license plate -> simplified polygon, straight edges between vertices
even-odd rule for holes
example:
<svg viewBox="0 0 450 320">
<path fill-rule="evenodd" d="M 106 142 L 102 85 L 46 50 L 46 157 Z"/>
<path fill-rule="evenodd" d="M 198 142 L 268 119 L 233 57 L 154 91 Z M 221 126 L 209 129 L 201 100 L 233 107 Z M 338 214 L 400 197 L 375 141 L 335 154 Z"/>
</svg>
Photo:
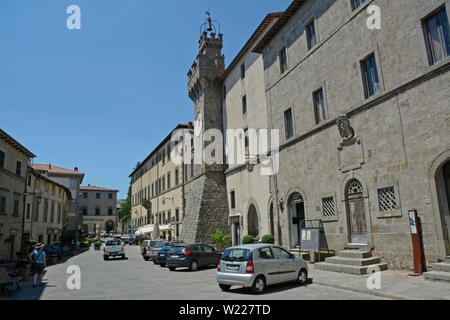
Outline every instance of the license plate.
<svg viewBox="0 0 450 320">
<path fill-rule="evenodd" d="M 239 270 L 239 266 L 233 265 L 227 265 L 227 269 L 230 270 Z"/>
<path fill-rule="evenodd" d="M 178 258 L 180 256 L 176 255 L 172 255 L 171 257 L 174 258 Z"/>
<path fill-rule="evenodd" d="M 166 255 L 165 254 L 161 254 L 158 256 L 162 257 Z"/>
</svg>

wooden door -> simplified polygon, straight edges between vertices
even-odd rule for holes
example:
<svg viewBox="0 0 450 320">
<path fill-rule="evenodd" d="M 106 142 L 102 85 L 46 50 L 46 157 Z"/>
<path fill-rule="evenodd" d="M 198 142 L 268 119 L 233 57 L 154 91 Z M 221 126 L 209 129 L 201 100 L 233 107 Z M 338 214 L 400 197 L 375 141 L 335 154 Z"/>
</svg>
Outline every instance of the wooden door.
<svg viewBox="0 0 450 320">
<path fill-rule="evenodd" d="M 364 244 L 368 243 L 367 229 L 367 225 L 364 200 L 363 198 L 355 198 L 348 201 L 349 217 L 350 239 L 352 243 L 364 243 Z"/>
</svg>

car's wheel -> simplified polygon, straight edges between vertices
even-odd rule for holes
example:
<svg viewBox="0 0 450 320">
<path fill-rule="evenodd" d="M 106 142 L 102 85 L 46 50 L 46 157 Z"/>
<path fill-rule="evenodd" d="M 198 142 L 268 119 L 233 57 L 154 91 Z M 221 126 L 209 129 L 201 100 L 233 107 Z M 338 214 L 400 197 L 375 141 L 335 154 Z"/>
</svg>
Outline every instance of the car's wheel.
<svg viewBox="0 0 450 320">
<path fill-rule="evenodd" d="M 265 278 L 262 276 L 258 276 L 255 280 L 251 288 L 252 293 L 256 294 L 260 294 L 263 292 L 264 292 L 266 285 Z"/>
<path fill-rule="evenodd" d="M 169 267 L 168 269 L 171 271 L 175 271 L 177 269 L 174 267 Z"/>
<path fill-rule="evenodd" d="M 198 267 L 198 262 L 194 260 L 194 261 L 191 262 L 190 266 L 190 270 L 193 271 L 197 271 Z"/>
<path fill-rule="evenodd" d="M 231 285 L 227 285 L 219 284 L 220 289 L 223 291 L 229 291 L 231 287 Z"/>
<path fill-rule="evenodd" d="M 308 278 L 307 270 L 305 269 L 301 269 L 299 272 L 296 282 L 301 285 L 305 284 Z"/>
<path fill-rule="evenodd" d="M 165 267 L 165 264 L 164 263 L 160 263 L 161 268 L 162 267 Z"/>
<path fill-rule="evenodd" d="M 157 264 L 156 260 L 152 260 L 155 265 Z"/>
<path fill-rule="evenodd" d="M 109 258 L 105 256 L 104 259 L 105 261 L 109 259 Z"/>
<path fill-rule="evenodd" d="M 144 260 L 147 261 L 149 260 L 149 257 L 144 257 Z"/>
</svg>

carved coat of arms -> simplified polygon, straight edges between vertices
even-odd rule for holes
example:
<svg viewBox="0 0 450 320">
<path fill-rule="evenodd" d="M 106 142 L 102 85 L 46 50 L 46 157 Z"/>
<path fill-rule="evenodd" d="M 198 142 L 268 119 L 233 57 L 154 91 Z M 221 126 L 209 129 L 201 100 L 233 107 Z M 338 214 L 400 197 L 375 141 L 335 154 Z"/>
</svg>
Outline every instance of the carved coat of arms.
<svg viewBox="0 0 450 320">
<path fill-rule="evenodd" d="M 337 121 L 337 125 L 340 135 L 343 139 L 345 141 L 352 139 L 355 135 L 354 129 L 351 127 L 347 115 L 342 115 L 338 117 Z"/>
</svg>

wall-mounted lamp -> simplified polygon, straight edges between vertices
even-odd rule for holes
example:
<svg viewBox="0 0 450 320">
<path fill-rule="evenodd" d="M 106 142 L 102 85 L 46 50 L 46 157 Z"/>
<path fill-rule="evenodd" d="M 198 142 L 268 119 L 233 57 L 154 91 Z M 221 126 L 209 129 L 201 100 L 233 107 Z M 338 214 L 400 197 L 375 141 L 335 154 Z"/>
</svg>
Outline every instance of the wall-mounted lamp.
<svg viewBox="0 0 450 320">
<path fill-rule="evenodd" d="M 280 198 L 279 203 L 280 210 L 283 211 L 284 209 L 284 202 L 283 198 Z"/>
</svg>

